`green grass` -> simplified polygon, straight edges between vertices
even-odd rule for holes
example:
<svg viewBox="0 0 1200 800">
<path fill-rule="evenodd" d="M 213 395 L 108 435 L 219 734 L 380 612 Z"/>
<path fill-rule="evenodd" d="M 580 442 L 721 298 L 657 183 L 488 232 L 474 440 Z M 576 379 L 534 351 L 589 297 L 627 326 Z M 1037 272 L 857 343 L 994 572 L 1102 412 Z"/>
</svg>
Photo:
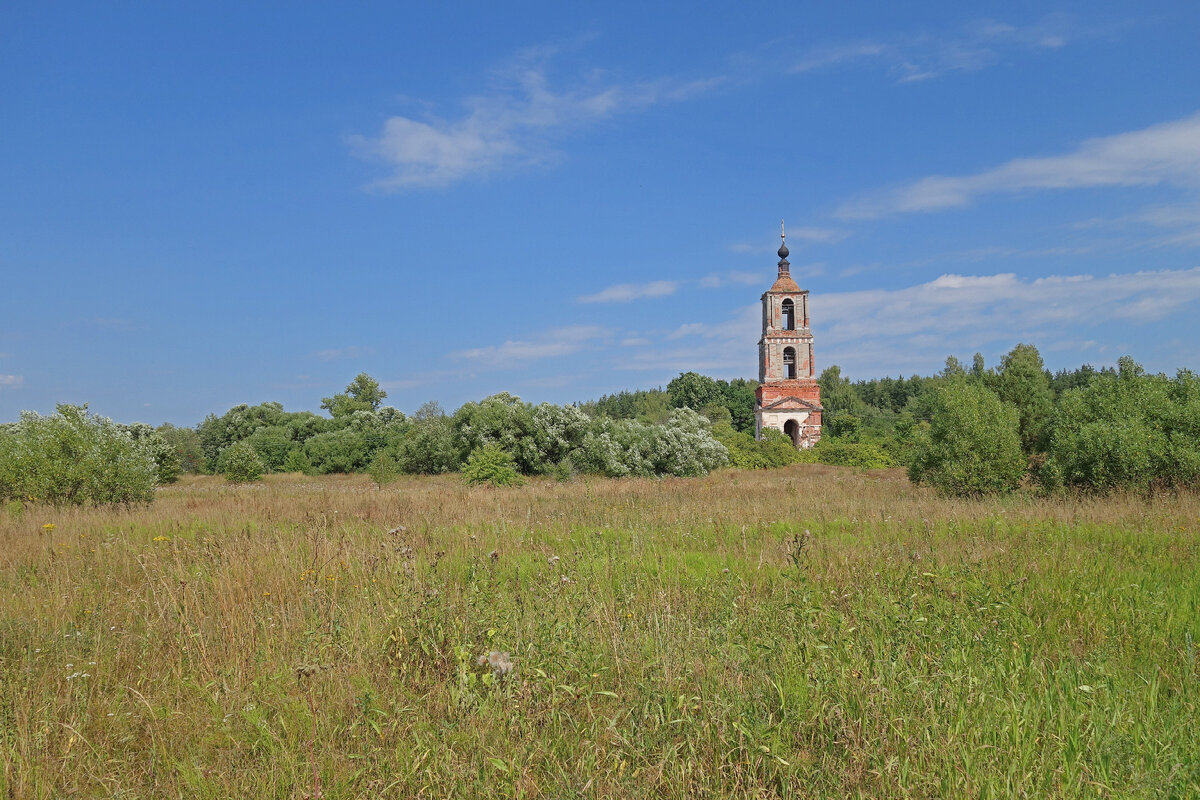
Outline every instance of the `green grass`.
<svg viewBox="0 0 1200 800">
<path fill-rule="evenodd" d="M 324 797 L 1200 797 L 1200 498 L 1190 495 L 1146 499 L 949 501 L 910 486 L 898 475 L 802 465 L 766 473 L 723 472 L 696 480 L 545 482 L 509 489 L 466 488 L 454 479 L 403 479 L 379 491 L 364 479 L 277 477 L 264 484 L 233 488 L 216 479 L 194 479 L 161 491 L 155 506 L 131 511 L 15 509 L 0 514 L 0 795 L 18 797 L 313 797 L 317 782 Z M 474 664 L 491 649 L 512 653 L 516 672 L 497 679 Z"/>
</svg>

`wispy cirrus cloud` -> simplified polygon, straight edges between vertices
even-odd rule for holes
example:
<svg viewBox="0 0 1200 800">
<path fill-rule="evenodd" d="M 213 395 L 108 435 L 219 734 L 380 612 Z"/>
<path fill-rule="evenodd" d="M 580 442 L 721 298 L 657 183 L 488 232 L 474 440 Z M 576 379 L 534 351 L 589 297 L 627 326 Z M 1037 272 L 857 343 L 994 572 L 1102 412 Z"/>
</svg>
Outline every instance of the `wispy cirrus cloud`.
<svg viewBox="0 0 1200 800">
<path fill-rule="evenodd" d="M 613 285 L 593 294 L 584 295 L 577 298 L 579 303 L 619 303 L 648 298 L 655 298 L 673 295 L 683 284 L 679 281 L 658 280 L 646 283 L 625 283 Z"/>
<path fill-rule="evenodd" d="M 23 385 L 24 381 L 24 377 L 21 375 L 9 374 L 0 374 L 0 388 L 17 388 Z"/>
<path fill-rule="evenodd" d="M 805 73 L 839 67 L 870 64 L 882 66 L 899 83 L 929 80 L 949 73 L 976 71 L 1001 61 L 1007 53 L 1016 50 L 1051 50 L 1063 47 L 1073 38 L 1092 33 L 1082 29 L 1065 15 L 1052 14 L 1031 25 L 1016 25 L 994 20 L 978 20 L 950 31 L 935 33 L 908 34 L 876 39 L 845 42 L 811 48 L 792 67 L 792 72 Z"/>
<path fill-rule="evenodd" d="M 454 358 L 492 367 L 500 367 L 549 358 L 572 355 L 611 337 L 611 332 L 608 328 L 597 325 L 573 325 L 549 329 L 525 340 L 511 339 L 500 344 L 462 350 L 451 354 Z"/>
<path fill-rule="evenodd" d="M 1191 189 L 1200 188 L 1200 117 L 1199 113 L 1179 120 L 1157 124 L 1140 130 L 1087 140 L 1072 152 L 1056 156 L 1014 159 L 991 169 L 970 175 L 956 176 L 930 176 L 898 188 L 881 191 L 844 204 L 837 212 L 839 217 L 863 219 L 902 213 L 927 212 L 965 206 L 981 195 L 1057 189 L 1145 186 L 1164 184 Z"/>
<path fill-rule="evenodd" d="M 376 136 L 354 135 L 348 141 L 353 151 L 361 157 L 380 161 L 392 168 L 392 174 L 373 184 L 384 191 L 445 186 L 467 178 L 481 176 L 505 168 L 545 164 L 561 158 L 553 143 L 568 132 L 616 115 L 639 111 L 660 103 L 681 101 L 702 93 L 723 82 L 721 77 L 693 80 L 670 78 L 624 82 L 611 80 L 598 70 L 566 87 L 553 84 L 547 67 L 555 47 L 528 49 L 493 74 L 491 90 L 463 99 L 464 113 L 450 120 L 429 114 L 420 118 L 398 115 L 388 118 Z"/>
</svg>

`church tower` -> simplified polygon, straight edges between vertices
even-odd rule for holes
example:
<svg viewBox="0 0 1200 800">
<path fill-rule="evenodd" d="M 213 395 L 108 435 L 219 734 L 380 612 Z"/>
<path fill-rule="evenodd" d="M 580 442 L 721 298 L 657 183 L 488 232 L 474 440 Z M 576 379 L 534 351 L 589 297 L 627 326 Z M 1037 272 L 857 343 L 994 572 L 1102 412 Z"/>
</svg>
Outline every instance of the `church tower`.
<svg viewBox="0 0 1200 800">
<path fill-rule="evenodd" d="M 812 447 L 821 437 L 821 417 L 820 390 L 814 375 L 813 339 L 809 324 L 808 291 L 800 288 L 790 275 L 789 251 L 786 245 L 786 234 L 781 224 L 781 246 L 778 251 L 778 279 L 762 296 L 762 336 L 759 342 L 759 384 L 756 395 L 756 436 L 761 438 L 763 429 L 772 428 L 786 433 L 798 449 Z"/>
</svg>

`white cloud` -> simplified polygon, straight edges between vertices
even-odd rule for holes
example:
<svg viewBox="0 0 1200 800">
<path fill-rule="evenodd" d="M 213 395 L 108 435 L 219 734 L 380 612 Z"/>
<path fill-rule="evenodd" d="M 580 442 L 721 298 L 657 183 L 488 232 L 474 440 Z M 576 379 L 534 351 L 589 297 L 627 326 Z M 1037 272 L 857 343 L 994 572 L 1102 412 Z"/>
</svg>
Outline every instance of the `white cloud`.
<svg viewBox="0 0 1200 800">
<path fill-rule="evenodd" d="M 628 337 L 621 340 L 620 344 L 625 347 L 631 347 L 644 346 L 650 344 L 652 340 L 642 337 Z"/>
<path fill-rule="evenodd" d="M 1123 244 L 1130 249 L 1168 247 L 1200 248 L 1200 204 L 1194 201 L 1170 205 L 1158 205 L 1146 208 L 1134 213 L 1114 218 L 1095 218 L 1075 223 L 1075 229 L 1142 229 L 1142 237 Z M 1154 232 L 1147 234 L 1146 227 Z"/>
<path fill-rule="evenodd" d="M 660 280 L 642 284 L 635 284 L 629 283 L 613 285 L 595 294 L 581 296 L 577 298 L 579 303 L 600 303 L 627 302 L 639 299 L 668 296 L 674 294 L 679 288 L 681 284 L 677 281 Z"/>
<path fill-rule="evenodd" d="M 718 274 L 711 274 L 699 280 L 698 284 L 700 288 L 720 288 L 724 286 L 744 286 L 769 285 L 768 273 L 764 269 L 763 273 L 734 271 Z"/>
<path fill-rule="evenodd" d="M 16 388 L 23 385 L 24 379 L 22 375 L 4 374 L 0 374 L 0 387 Z"/>
<path fill-rule="evenodd" d="M 792 240 L 793 245 L 798 241 L 832 244 L 842 241 L 850 236 L 850 231 L 842 229 L 806 226 L 794 228 L 790 227 L 786 230 L 788 239 Z M 778 249 L 778 243 L 750 243 L 741 242 L 728 245 L 731 252 L 746 254 L 774 254 Z"/>
<path fill-rule="evenodd" d="M 1048 15 L 1036 24 L 1017 26 L 992 20 L 980 20 L 946 33 L 895 36 L 883 39 L 849 42 L 814 48 L 804 55 L 792 68 L 793 72 L 801 73 L 856 64 L 880 64 L 899 83 L 929 80 L 948 73 L 976 71 L 1001 61 L 1005 53 L 1014 50 L 1053 50 L 1065 46 L 1070 38 L 1091 34 L 1074 25 L 1065 15 Z"/>
<path fill-rule="evenodd" d="M 811 307 L 818 364 L 840 364 L 851 374 L 865 376 L 934 369 L 949 352 L 972 352 L 994 343 L 1008 347 L 1023 339 L 1058 349 L 1074 345 L 1076 350 L 1103 349 L 1087 329 L 1155 323 L 1200 304 L 1200 272 L 1199 268 L 1104 275 L 1064 275 L 1025 280 L 1013 274 L 974 276 L 947 274 L 929 282 L 896 290 L 874 289 L 812 296 Z M 757 304 L 740 308 L 731 319 L 717 323 L 687 323 L 668 335 L 668 340 L 687 344 L 645 356 L 642 362 L 650 369 L 674 362 L 682 369 L 694 369 L 699 361 L 721 364 L 748 374 L 754 363 L 754 344 L 760 335 L 761 311 Z"/>
<path fill-rule="evenodd" d="M 373 137 L 358 135 L 349 137 L 349 145 L 359 156 L 380 160 L 394 168 L 393 175 L 374 184 L 384 190 L 444 186 L 469 177 L 482 175 L 506 167 L 547 163 L 559 157 L 550 140 L 568 131 L 617 114 L 637 111 L 662 102 L 680 101 L 705 91 L 722 82 L 720 78 L 690 81 L 670 79 L 625 83 L 605 81 L 599 71 L 572 88 L 552 88 L 544 64 L 554 48 L 524 50 L 512 64 L 496 73 L 494 90 L 464 99 L 465 112 L 460 118 L 449 120 L 430 115 L 420 119 L 396 115 L 386 120 L 380 133 Z"/>
<path fill-rule="evenodd" d="M 456 358 L 494 367 L 507 366 L 517 363 L 574 354 L 609 336 L 611 331 L 601 326 L 591 325 L 575 325 L 549 329 L 528 340 L 507 340 L 501 344 L 463 350 L 452 354 Z"/>
<path fill-rule="evenodd" d="M 999 166 L 973 175 L 957 176 L 930 176 L 905 186 L 875 194 L 843 205 L 837 214 L 847 218 L 872 218 L 897 213 L 925 212 L 964 206 L 980 195 L 1040 190 L 1167 184 L 1189 188 L 1200 187 L 1200 113 L 1183 119 L 1154 125 L 1141 130 L 1087 140 L 1072 152 L 1057 156 L 1015 159 Z"/>
<path fill-rule="evenodd" d="M 312 353 L 313 357 L 323 361 L 330 361 L 360 358 L 369 355 L 374 352 L 372 348 L 352 345 L 340 348 L 328 348 L 315 351 Z"/>
</svg>

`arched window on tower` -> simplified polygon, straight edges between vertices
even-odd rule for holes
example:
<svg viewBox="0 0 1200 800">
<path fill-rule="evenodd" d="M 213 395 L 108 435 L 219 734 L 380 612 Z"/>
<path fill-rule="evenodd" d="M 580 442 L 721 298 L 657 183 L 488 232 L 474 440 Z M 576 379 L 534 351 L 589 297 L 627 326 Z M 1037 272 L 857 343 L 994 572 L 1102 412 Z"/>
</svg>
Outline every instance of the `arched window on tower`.
<svg viewBox="0 0 1200 800">
<path fill-rule="evenodd" d="M 793 300 L 789 299 L 785 299 L 782 303 L 782 315 L 783 329 L 788 330 L 795 330 L 795 308 Z"/>
<path fill-rule="evenodd" d="M 784 371 L 786 379 L 796 379 L 796 350 L 792 347 L 785 347 L 783 354 Z"/>
</svg>

